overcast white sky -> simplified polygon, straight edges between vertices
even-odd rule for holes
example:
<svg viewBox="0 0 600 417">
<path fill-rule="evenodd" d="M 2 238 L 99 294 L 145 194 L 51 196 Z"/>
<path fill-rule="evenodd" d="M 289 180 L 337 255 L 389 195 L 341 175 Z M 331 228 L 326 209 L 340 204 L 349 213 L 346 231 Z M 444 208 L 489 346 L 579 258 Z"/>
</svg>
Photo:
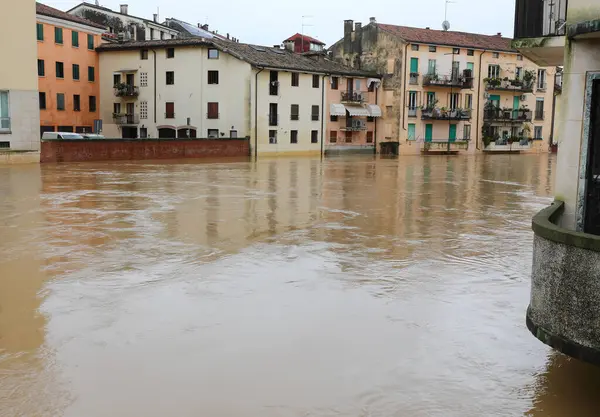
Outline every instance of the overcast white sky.
<svg viewBox="0 0 600 417">
<path fill-rule="evenodd" d="M 293 2 L 266 0 L 223 0 L 210 2 L 194 0 L 100 0 L 101 5 L 118 11 L 120 3 L 128 3 L 130 14 L 150 19 L 159 6 L 161 21 L 170 16 L 192 23 L 208 23 L 211 30 L 217 30 L 222 34 L 230 33 L 242 42 L 268 45 L 279 44 L 286 38 L 302 30 L 302 15 L 311 16 L 304 18 L 306 34 L 317 38 L 330 45 L 343 37 L 343 20 L 349 19 L 366 24 L 372 15 L 381 23 L 440 29 L 444 18 L 444 0 L 302 0 Z M 514 7 L 515 0 L 455 0 L 448 7 L 448 19 L 451 23 L 451 30 L 473 32 L 493 35 L 500 31 L 504 36 L 513 37 Z M 60 0 L 42 0 L 42 2 L 65 11 L 76 5 L 80 1 Z"/>
</svg>

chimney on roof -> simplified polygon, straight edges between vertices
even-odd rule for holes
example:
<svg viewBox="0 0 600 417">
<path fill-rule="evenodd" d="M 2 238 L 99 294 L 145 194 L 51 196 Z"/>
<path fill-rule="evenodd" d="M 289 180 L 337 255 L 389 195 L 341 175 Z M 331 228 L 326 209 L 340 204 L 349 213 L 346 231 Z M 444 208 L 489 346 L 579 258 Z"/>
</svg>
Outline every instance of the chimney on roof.
<svg viewBox="0 0 600 417">
<path fill-rule="evenodd" d="M 369 19 L 371 24 L 376 24 L 377 22 L 376 23 L 376 18 L 374 17 L 370 17 L 370 19 Z"/>
<path fill-rule="evenodd" d="M 226 36 L 228 40 L 230 39 L 230 35 L 228 32 Z"/>
<path fill-rule="evenodd" d="M 201 29 L 208 31 L 209 29 L 209 25 L 207 24 L 205 24 L 201 26 Z"/>
<path fill-rule="evenodd" d="M 153 14 L 153 21 L 156 23 L 158 23 L 158 14 Z"/>
<path fill-rule="evenodd" d="M 359 32 L 361 31 L 362 23 L 358 22 L 354 24 L 355 30 L 355 32 Z"/>
<path fill-rule="evenodd" d="M 128 5 L 126 4 L 121 4 L 120 7 L 120 13 L 126 15 L 128 15 Z"/>
<path fill-rule="evenodd" d="M 501 37 L 503 35 L 501 34 L 503 33 L 499 32 L 498 31 L 497 36 Z"/>
<path fill-rule="evenodd" d="M 424 29 L 429 30 L 430 30 L 430 27 L 427 27 Z"/>
<path fill-rule="evenodd" d="M 344 23 L 344 36 L 343 47 L 344 53 L 349 54 L 347 53 L 352 53 L 352 42 L 353 24 L 353 20 L 345 20 Z"/>
</svg>

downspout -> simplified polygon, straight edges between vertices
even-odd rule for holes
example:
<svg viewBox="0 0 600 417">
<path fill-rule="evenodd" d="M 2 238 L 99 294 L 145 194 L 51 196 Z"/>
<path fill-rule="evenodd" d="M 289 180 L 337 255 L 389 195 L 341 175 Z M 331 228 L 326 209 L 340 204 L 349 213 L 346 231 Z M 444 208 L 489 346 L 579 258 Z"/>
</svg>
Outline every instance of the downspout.
<svg viewBox="0 0 600 417">
<path fill-rule="evenodd" d="M 406 68 L 403 68 L 403 94 L 402 119 L 402 129 L 406 131 L 407 129 L 405 123 L 406 125 L 406 98 L 407 94 L 406 87 L 406 79 L 407 81 L 406 72 Z M 407 50 L 409 45 L 407 41 L 405 47 L 404 56 L 404 60 L 406 63 L 407 59 Z M 400 137 L 398 137 L 398 141 L 400 144 Z M 404 66 L 407 67 L 407 65 Z"/>
<path fill-rule="evenodd" d="M 156 129 L 157 117 L 157 63 L 156 52 L 154 49 L 152 50 L 154 57 L 154 72 L 153 76 L 154 80 L 154 121 L 155 127 Z M 157 132 L 157 137 L 158 135 L 158 130 Z"/>
<path fill-rule="evenodd" d="M 378 154 L 377 153 L 377 121 L 378 117 L 374 118 L 374 155 Z M 375 90 L 375 104 L 378 105 L 378 87 L 376 87 Z"/>
<path fill-rule="evenodd" d="M 556 90 L 554 90 L 553 95 L 552 111 L 551 124 L 551 128 L 549 144 L 549 148 L 550 152 L 552 150 L 552 146 L 554 142 L 554 138 L 555 126 L 554 127 L 555 121 L 556 105 L 557 97 Z"/>
<path fill-rule="evenodd" d="M 254 152 L 255 160 L 257 159 L 258 131 L 258 76 L 264 69 L 265 68 L 260 68 L 260 69 L 255 75 L 255 141 Z"/>
<path fill-rule="evenodd" d="M 479 73 L 477 89 L 478 94 L 477 95 L 477 116 L 476 121 L 477 119 L 476 130 L 476 150 L 480 150 L 479 143 L 479 136 L 481 132 L 479 124 L 480 124 L 480 111 L 481 89 L 482 65 L 482 61 L 483 55 L 488 51 L 484 50 L 480 55 L 479 64 Z"/>
<path fill-rule="evenodd" d="M 322 80 L 322 95 L 321 116 L 321 158 L 323 158 L 324 154 L 324 136 L 325 108 L 325 79 L 326 75 L 323 75 Z M 329 76 L 331 76 L 330 73 Z"/>
</svg>

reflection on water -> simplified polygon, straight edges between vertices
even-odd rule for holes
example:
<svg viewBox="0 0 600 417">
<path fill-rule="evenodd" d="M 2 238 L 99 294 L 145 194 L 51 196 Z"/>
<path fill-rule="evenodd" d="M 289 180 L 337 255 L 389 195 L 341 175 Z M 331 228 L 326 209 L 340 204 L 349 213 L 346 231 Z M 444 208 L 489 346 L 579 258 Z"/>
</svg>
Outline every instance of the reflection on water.
<svg viewBox="0 0 600 417">
<path fill-rule="evenodd" d="M 284 159 L 226 163 L 102 163 L 0 168 L 0 416 L 261 416 L 560 416 L 588 416 L 600 406 L 594 391 L 600 371 L 551 352 L 529 334 L 524 325 L 524 312 L 528 301 L 532 243 L 531 216 L 551 201 L 554 160 L 551 156 L 496 156 L 486 157 L 374 159 L 370 158 Z"/>
</svg>

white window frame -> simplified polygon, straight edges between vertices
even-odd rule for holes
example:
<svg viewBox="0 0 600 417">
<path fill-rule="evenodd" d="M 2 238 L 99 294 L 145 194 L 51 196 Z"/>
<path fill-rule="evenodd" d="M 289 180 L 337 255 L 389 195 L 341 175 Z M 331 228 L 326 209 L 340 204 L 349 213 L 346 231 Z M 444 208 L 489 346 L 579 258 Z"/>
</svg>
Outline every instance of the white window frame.
<svg viewBox="0 0 600 417">
<path fill-rule="evenodd" d="M 5 94 L 6 98 L 6 104 L 7 108 L 5 112 L 1 106 L 2 100 L 0 97 L 0 132 L 7 133 L 11 133 L 10 98 L 10 92 L 7 90 L 0 90 L 0 96 Z M 4 112 L 5 116 L 2 116 Z"/>
<path fill-rule="evenodd" d="M 501 70 L 500 65 L 494 64 L 490 64 L 488 67 L 488 78 L 499 78 L 500 76 Z"/>
<path fill-rule="evenodd" d="M 449 98 L 449 106 L 451 110 L 454 110 L 460 108 L 460 98 L 461 94 L 459 93 L 450 93 Z"/>
<path fill-rule="evenodd" d="M 534 139 L 543 139 L 543 126 L 535 126 L 534 129 Z M 537 132 L 541 132 L 540 133 L 538 136 Z"/>
<path fill-rule="evenodd" d="M 537 88 L 540 89 L 546 89 L 546 84 L 547 74 L 545 69 L 538 69 L 538 73 Z"/>
</svg>

